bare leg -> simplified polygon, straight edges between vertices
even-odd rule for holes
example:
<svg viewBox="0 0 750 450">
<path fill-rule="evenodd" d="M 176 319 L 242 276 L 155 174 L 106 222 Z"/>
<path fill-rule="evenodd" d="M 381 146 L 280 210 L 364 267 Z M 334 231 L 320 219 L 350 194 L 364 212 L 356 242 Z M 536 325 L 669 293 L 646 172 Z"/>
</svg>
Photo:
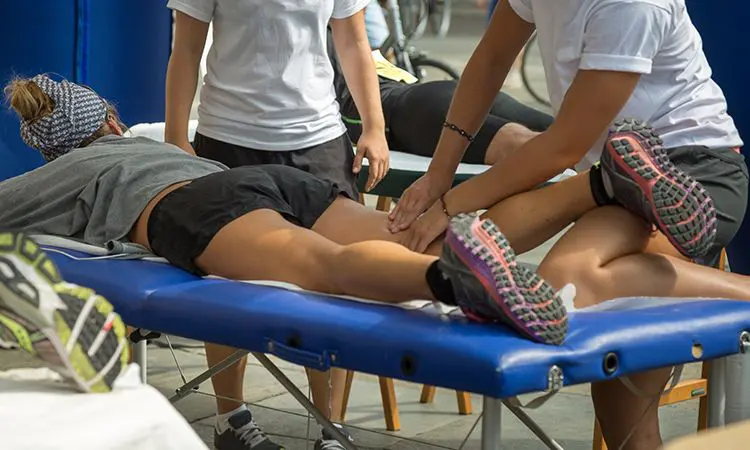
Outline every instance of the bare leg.
<svg viewBox="0 0 750 450">
<path fill-rule="evenodd" d="M 335 423 L 342 422 L 343 397 L 345 393 L 346 381 L 346 371 L 339 369 L 332 369 L 328 372 L 323 372 L 311 369 L 307 369 L 308 379 L 310 383 L 313 402 L 317 409 L 321 411 L 329 420 Z"/>
<path fill-rule="evenodd" d="M 245 357 L 225 370 L 213 376 L 211 381 L 213 386 L 214 392 L 217 396 L 217 406 L 218 414 L 224 414 L 234 410 L 243 404 L 244 397 L 243 393 L 244 377 L 247 364 L 247 358 Z M 209 343 L 204 343 L 208 367 L 213 367 L 237 351 L 238 350 L 233 348 Z"/>
<path fill-rule="evenodd" d="M 539 267 L 540 274 L 554 286 L 560 287 L 566 283 L 574 283 L 577 287 L 576 303 L 581 306 L 593 305 L 608 299 L 629 296 L 682 297 L 711 297 L 750 300 L 750 278 L 695 264 L 682 258 L 660 233 L 654 233 L 644 221 L 621 208 L 612 206 L 599 208 L 585 215 L 552 249 Z"/>
<path fill-rule="evenodd" d="M 540 133 L 538 133 L 528 129 L 522 125 L 515 123 L 508 123 L 497 132 L 489 145 L 485 154 L 485 164 L 492 165 L 502 162 L 505 157 L 517 149 L 522 145 Z"/>
<path fill-rule="evenodd" d="M 586 172 L 552 185 L 538 189 L 518 194 L 503 201 L 490 208 L 484 215 L 495 223 L 507 238 L 516 252 L 520 254 L 535 248 L 596 207 L 589 185 L 589 176 Z"/>
<path fill-rule="evenodd" d="M 386 228 L 387 220 L 386 213 L 365 208 L 353 201 L 340 197 L 323 215 L 313 227 L 314 233 L 298 229 L 316 237 L 315 241 L 324 241 L 321 237 L 327 238 L 335 243 L 345 245 L 371 240 L 396 241 L 399 236 L 390 233 Z M 328 373 L 308 369 L 308 373 L 314 405 L 334 422 L 341 421 L 344 390 L 345 386 L 345 372 L 334 368 L 330 375 L 330 390 Z M 239 363 L 212 378 L 214 391 L 217 395 L 241 400 L 245 369 L 247 362 L 244 357 Z M 217 364 L 237 350 L 213 344 L 206 344 L 207 359 L 210 366 Z M 227 400 L 217 399 L 217 405 L 220 414 L 235 410 L 241 403 Z M 306 285 L 304 281 L 287 280 L 307 288 L 321 290 L 320 286 Z M 438 254 L 441 243 L 436 243 L 431 251 Z M 278 217 L 285 227 L 292 227 L 289 223 Z M 387 244 L 385 252 L 395 244 Z M 421 272 L 421 281 L 424 282 L 424 271 Z M 362 272 L 370 278 L 374 278 L 367 272 Z M 329 278 L 330 274 L 324 274 L 323 279 Z M 395 299 L 383 298 L 387 302 Z M 252 231 L 247 234 L 258 234 Z"/>
<path fill-rule="evenodd" d="M 653 233 L 645 222 L 619 207 L 606 207 L 597 209 L 583 216 L 575 225 L 552 249 L 539 268 L 540 274 L 555 287 L 571 282 L 578 286 L 576 302 L 579 307 L 590 305 L 609 299 L 627 296 L 686 297 L 701 296 L 750 300 L 750 278 L 698 265 L 684 260 L 661 233 Z M 631 376 L 631 381 L 643 392 L 654 394 L 648 397 L 635 396 L 618 380 L 592 384 L 592 396 L 597 416 L 609 448 L 618 448 L 631 431 L 635 430 L 623 449 L 630 450 L 649 450 L 658 448 L 661 444 L 657 411 L 659 396 L 669 375 L 669 370 L 661 369 Z"/>
<path fill-rule="evenodd" d="M 213 239 L 203 254 L 196 259 L 197 265 L 205 272 L 231 279 L 246 280 L 274 280 L 292 283 L 307 289 L 332 294 L 345 294 L 392 303 L 397 303 L 416 298 L 434 299 L 425 279 L 426 268 L 437 258 L 411 252 L 402 246 L 391 242 L 371 241 L 341 246 L 312 231 L 297 227 L 288 222 L 278 214 L 269 210 L 258 210 L 238 218 L 223 228 Z M 372 277 L 374 272 L 392 281 L 385 286 Z M 254 254 L 264 256 L 250 259 L 246 256 L 251 249 Z"/>
</svg>

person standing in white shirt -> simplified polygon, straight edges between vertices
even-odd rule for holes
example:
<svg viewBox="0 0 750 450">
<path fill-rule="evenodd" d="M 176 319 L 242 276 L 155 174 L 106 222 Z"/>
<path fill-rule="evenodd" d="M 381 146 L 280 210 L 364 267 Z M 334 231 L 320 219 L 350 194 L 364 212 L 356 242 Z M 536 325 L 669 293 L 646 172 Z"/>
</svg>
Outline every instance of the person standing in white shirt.
<svg viewBox="0 0 750 450">
<path fill-rule="evenodd" d="M 698 29 L 693 25 L 684 0 L 501 0 L 483 37 L 462 74 L 429 170 L 405 192 L 391 216 L 391 232 L 413 227 L 413 239 L 405 244 L 416 251 L 443 233 L 451 215 L 487 208 L 502 201 L 488 212 L 516 249 L 530 249 L 575 222 L 573 228 L 555 244 L 546 261 L 565 261 L 565 264 L 540 264 L 539 273 L 557 287 L 604 274 L 593 295 L 603 300 L 615 297 L 615 285 L 637 280 L 645 285 L 672 283 L 678 258 L 716 266 L 723 248 L 732 240 L 744 217 L 748 198 L 748 169 L 738 148 L 743 145 L 720 87 L 713 81 Z M 547 130 L 527 142 L 482 174 L 451 189 L 455 169 L 480 126 L 515 59 L 536 29 L 555 120 Z M 657 411 L 659 394 L 667 381 L 668 371 L 661 370 L 630 377 L 647 397 L 635 395 L 617 380 L 592 384 L 592 394 L 597 416 L 609 448 L 632 450 L 656 449 L 661 443 Z M 533 190 L 554 175 L 575 166 L 581 174 L 556 185 Z M 644 234 L 643 221 L 633 221 L 631 212 L 659 231 Z"/>
<path fill-rule="evenodd" d="M 389 157 L 377 77 L 365 29 L 363 11 L 371 0 L 169 0 L 167 6 L 176 12 L 174 47 L 167 73 L 166 123 L 165 140 L 191 153 L 221 162 L 230 167 L 261 164 L 282 164 L 304 170 L 325 181 L 333 182 L 350 198 L 358 200 L 357 176 L 366 157 L 369 163 L 366 191 L 372 189 L 388 172 Z M 242 403 L 245 359 L 213 378 L 219 415 L 214 443 L 219 450 L 271 450 L 281 448 L 265 436 Z M 333 85 L 333 70 L 327 56 L 327 26 L 332 28 L 334 42 L 341 59 L 346 79 L 362 116 L 365 131 L 358 141 L 356 156 L 340 116 Z M 345 375 L 341 370 L 332 370 L 329 390 L 329 374 L 309 370 L 314 403 L 335 422 L 340 421 Z M 199 122 L 194 142 L 188 140 L 188 124 L 191 107 L 197 87 L 199 68 L 210 23 L 213 29 L 213 41 L 207 56 L 207 67 L 198 108 Z M 215 365 L 233 353 L 233 349 L 206 343 L 207 358 L 210 365 Z M 340 445 L 324 434 L 314 448 L 337 449 Z"/>
</svg>

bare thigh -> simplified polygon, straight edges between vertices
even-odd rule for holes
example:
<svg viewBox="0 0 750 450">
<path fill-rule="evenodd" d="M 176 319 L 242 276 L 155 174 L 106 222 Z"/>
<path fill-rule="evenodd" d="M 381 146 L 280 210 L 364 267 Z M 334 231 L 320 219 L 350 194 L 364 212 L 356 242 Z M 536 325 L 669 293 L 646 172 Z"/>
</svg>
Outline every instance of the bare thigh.
<svg viewBox="0 0 750 450">
<path fill-rule="evenodd" d="M 312 230 L 336 243 L 343 245 L 372 240 L 400 243 L 411 231 L 407 230 L 393 234 L 388 229 L 388 213 L 368 208 L 359 203 L 344 197 L 339 197 L 325 212 L 313 226 Z M 425 254 L 439 255 L 442 244 L 441 238 L 429 246 Z"/>
<path fill-rule="evenodd" d="M 204 252 L 196 260 L 197 266 L 206 273 L 231 279 L 244 280 L 266 280 L 281 281 L 295 284 L 306 289 L 333 293 L 334 287 L 329 283 L 330 273 L 327 263 L 341 246 L 314 232 L 292 224 L 275 211 L 264 209 L 251 212 L 231 222 L 220 230 L 211 241 Z"/>
<path fill-rule="evenodd" d="M 648 260 L 649 266 L 656 280 L 635 282 L 633 270 L 625 270 L 620 266 L 617 271 L 605 270 L 609 265 L 621 258 L 638 254 L 667 255 L 684 259 L 661 232 L 654 231 L 646 222 L 620 207 L 608 206 L 595 209 L 582 217 L 553 247 L 545 257 L 538 269 L 540 274 L 555 287 L 559 288 L 568 283 L 574 283 L 579 289 L 580 306 L 597 303 L 607 298 L 600 298 L 603 293 L 625 290 L 628 295 L 648 295 L 658 287 L 655 283 L 665 283 L 658 289 L 665 292 L 674 281 L 674 270 L 668 262 L 657 259 Z"/>
</svg>

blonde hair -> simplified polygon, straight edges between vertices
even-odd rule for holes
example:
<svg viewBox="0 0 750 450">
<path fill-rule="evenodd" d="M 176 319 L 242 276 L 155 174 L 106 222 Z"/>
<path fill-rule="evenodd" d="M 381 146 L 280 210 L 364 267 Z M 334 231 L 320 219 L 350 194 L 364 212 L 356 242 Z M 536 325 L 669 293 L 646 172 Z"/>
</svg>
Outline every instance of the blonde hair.
<svg viewBox="0 0 750 450">
<path fill-rule="evenodd" d="M 15 78 L 4 89 L 5 96 L 12 108 L 25 122 L 32 123 L 52 113 L 56 103 L 33 81 L 29 79 Z M 83 140 L 77 147 L 85 147 L 101 137 L 114 133 L 106 122 L 90 136 Z M 128 128 L 120 121 L 118 113 L 115 107 L 107 102 L 107 119 L 113 119 L 124 132 Z"/>
<path fill-rule="evenodd" d="M 33 82 L 26 79 L 16 78 L 7 85 L 4 90 L 6 96 L 11 106 L 24 121 L 31 122 L 36 121 L 53 112 L 55 104 L 53 100 Z"/>
</svg>

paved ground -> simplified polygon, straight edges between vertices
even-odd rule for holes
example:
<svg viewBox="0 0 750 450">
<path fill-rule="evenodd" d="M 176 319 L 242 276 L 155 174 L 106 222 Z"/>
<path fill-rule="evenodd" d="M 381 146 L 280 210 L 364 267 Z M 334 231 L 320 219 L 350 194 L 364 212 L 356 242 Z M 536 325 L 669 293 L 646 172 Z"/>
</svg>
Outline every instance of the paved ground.
<svg viewBox="0 0 750 450">
<path fill-rule="evenodd" d="M 419 450 L 436 447 L 457 448 L 480 415 L 481 399 L 473 398 L 475 413 L 469 416 L 458 416 L 454 393 L 439 389 L 433 405 L 419 405 L 420 386 L 398 382 L 396 386 L 402 429 L 395 433 L 386 433 L 377 378 L 359 374 L 355 379 L 348 415 L 348 424 L 358 427 L 354 433 L 361 448 Z M 246 400 L 255 404 L 256 418 L 290 450 L 306 449 L 307 418 L 291 396 L 255 361 L 250 361 L 245 386 Z M 566 449 L 575 450 L 591 449 L 593 410 L 588 395 L 588 386 L 568 387 L 542 408 L 529 414 L 544 427 L 553 431 L 553 435 Z M 455 13 L 451 34 L 446 39 L 424 38 L 416 43 L 420 48 L 458 68 L 463 68 L 478 40 L 484 23 L 482 13 L 464 6 Z M 214 411 L 212 398 L 196 393 L 176 405 L 178 409 L 210 446 Z M 149 354 L 149 381 L 166 395 L 170 395 L 179 384 L 180 379 L 168 350 L 154 347 Z M 694 431 L 697 418 L 697 402 L 689 402 L 680 405 L 665 407 L 660 410 L 664 438 L 669 439 Z M 502 426 L 505 448 L 517 450 L 545 448 L 512 415 L 505 414 Z M 187 378 L 205 370 L 203 349 L 194 342 L 178 341 L 186 346 L 175 353 Z M 34 365 L 34 361 L 19 354 L 5 351 L 0 354 L 0 370 L 12 367 Z M 303 392 L 307 391 L 306 379 L 301 368 L 279 361 L 284 371 Z M 528 261 L 538 262 L 547 249 L 547 245 L 523 257 Z M 469 439 L 465 449 L 479 449 L 479 426 Z M 510 91 L 521 100 L 531 102 L 530 96 L 521 89 L 511 87 Z M 692 366 L 685 372 L 688 379 L 697 377 L 699 368 Z M 537 66 L 534 73 L 535 83 L 542 78 Z M 211 393 L 210 384 L 205 384 L 200 391 Z M 317 427 L 312 426 L 313 435 L 317 434 Z"/>
</svg>

